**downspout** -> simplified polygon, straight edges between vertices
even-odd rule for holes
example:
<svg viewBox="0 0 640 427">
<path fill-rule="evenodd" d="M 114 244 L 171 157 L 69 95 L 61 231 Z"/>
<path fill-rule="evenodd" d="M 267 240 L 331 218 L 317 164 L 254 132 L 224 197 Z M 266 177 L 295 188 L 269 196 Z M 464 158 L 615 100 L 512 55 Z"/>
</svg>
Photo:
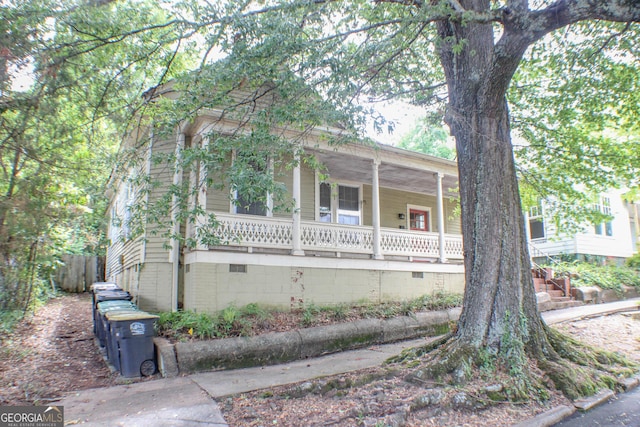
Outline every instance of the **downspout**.
<svg viewBox="0 0 640 427">
<path fill-rule="evenodd" d="M 178 308 L 179 267 L 180 257 L 180 240 L 176 237 L 180 234 L 179 211 L 180 201 L 178 195 L 174 192 L 178 191 L 182 184 L 182 168 L 181 163 L 185 140 L 184 126 L 180 126 L 177 137 L 175 153 L 175 164 L 173 181 L 174 193 L 172 197 L 172 232 L 170 258 L 172 265 L 171 303 L 171 311 L 175 312 Z"/>
</svg>

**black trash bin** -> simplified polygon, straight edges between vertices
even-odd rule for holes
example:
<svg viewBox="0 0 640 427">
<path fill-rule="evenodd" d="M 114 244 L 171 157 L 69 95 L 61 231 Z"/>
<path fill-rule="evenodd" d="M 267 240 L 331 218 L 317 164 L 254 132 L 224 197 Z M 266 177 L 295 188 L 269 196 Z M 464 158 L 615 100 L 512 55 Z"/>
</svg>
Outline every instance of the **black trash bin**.
<svg viewBox="0 0 640 427">
<path fill-rule="evenodd" d="M 117 284 L 110 282 L 96 282 L 91 285 L 90 289 L 92 297 L 92 305 L 93 327 L 93 332 L 97 335 L 98 318 L 96 298 L 96 295 L 98 292 L 110 290 L 122 290 Z"/>
<path fill-rule="evenodd" d="M 129 377 L 149 376 L 155 373 L 157 368 L 153 338 L 155 334 L 155 323 L 159 316 L 140 311 L 123 312 L 121 311 L 105 312 L 113 342 L 117 346 L 119 358 L 117 365 L 122 376 Z"/>
<path fill-rule="evenodd" d="M 105 347 L 106 343 L 106 336 L 102 327 L 100 326 L 104 323 L 101 320 L 100 314 L 98 309 L 98 305 L 103 302 L 110 301 L 131 301 L 133 296 L 128 292 L 120 289 L 118 290 L 112 290 L 100 291 L 95 294 L 95 301 L 94 308 L 95 312 L 94 316 L 95 330 L 96 335 L 99 340 L 100 347 Z"/>
<path fill-rule="evenodd" d="M 116 369 L 120 369 L 116 365 L 118 359 L 117 352 L 117 347 L 112 340 L 108 322 L 105 316 L 106 312 L 116 312 L 137 311 L 138 307 L 133 302 L 124 300 L 112 300 L 108 301 L 104 301 L 97 304 L 98 322 L 97 326 L 98 330 L 98 338 L 101 342 L 101 346 L 105 349 L 108 360 Z"/>
</svg>

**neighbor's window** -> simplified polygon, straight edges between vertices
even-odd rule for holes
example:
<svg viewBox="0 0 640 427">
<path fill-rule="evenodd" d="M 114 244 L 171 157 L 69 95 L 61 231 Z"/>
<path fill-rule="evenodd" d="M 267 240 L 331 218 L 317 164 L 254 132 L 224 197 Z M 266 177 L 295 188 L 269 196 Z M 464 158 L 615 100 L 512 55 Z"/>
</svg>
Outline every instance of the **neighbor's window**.
<svg viewBox="0 0 640 427">
<path fill-rule="evenodd" d="M 594 225 L 595 233 L 598 235 L 613 236 L 612 221 L 604 221 L 606 222 L 596 224 Z M 602 197 L 599 204 L 595 204 L 595 209 L 606 215 L 611 215 L 612 213 L 610 198 L 608 197 Z"/>
<path fill-rule="evenodd" d="M 541 205 L 537 205 L 530 208 L 529 215 L 529 227 L 530 235 L 531 239 L 540 239 L 545 237 L 545 227 L 543 215 L 543 210 Z"/>
</svg>

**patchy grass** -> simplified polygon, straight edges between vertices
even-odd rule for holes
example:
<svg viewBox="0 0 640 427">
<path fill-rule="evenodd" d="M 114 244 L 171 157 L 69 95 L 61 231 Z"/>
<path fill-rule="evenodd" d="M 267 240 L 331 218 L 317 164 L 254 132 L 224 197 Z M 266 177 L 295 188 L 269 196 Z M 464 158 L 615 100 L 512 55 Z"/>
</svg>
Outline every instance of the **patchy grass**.
<svg viewBox="0 0 640 427">
<path fill-rule="evenodd" d="M 159 313 L 158 334 L 173 341 L 183 341 L 197 339 L 211 339 L 242 336 L 252 336 L 270 332 L 280 332 L 303 327 L 310 327 L 335 323 L 347 322 L 365 318 L 376 318 L 385 319 L 400 316 L 412 315 L 416 312 L 438 310 L 462 306 L 462 295 L 438 293 L 433 295 L 426 295 L 409 301 L 389 302 L 378 304 L 369 303 L 322 306 L 310 303 L 294 310 L 286 311 L 267 307 L 254 303 L 241 307 L 231 305 L 216 314 L 198 313 L 191 311 L 165 312 Z"/>
</svg>

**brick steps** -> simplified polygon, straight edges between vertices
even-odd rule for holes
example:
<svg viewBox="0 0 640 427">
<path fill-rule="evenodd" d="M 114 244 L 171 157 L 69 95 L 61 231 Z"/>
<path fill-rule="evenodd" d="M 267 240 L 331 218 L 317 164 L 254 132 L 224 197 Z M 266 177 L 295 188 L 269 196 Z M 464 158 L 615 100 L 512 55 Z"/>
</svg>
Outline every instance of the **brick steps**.
<svg viewBox="0 0 640 427">
<path fill-rule="evenodd" d="M 556 309 L 573 307 L 583 305 L 583 302 L 574 300 L 571 295 L 571 290 L 570 283 L 568 278 L 553 278 L 553 271 L 550 269 L 533 269 L 532 272 L 535 289 L 537 293 L 543 292 L 549 294 L 550 300 L 545 303 L 545 309 Z M 545 279 L 546 276 L 552 279 Z"/>
</svg>

